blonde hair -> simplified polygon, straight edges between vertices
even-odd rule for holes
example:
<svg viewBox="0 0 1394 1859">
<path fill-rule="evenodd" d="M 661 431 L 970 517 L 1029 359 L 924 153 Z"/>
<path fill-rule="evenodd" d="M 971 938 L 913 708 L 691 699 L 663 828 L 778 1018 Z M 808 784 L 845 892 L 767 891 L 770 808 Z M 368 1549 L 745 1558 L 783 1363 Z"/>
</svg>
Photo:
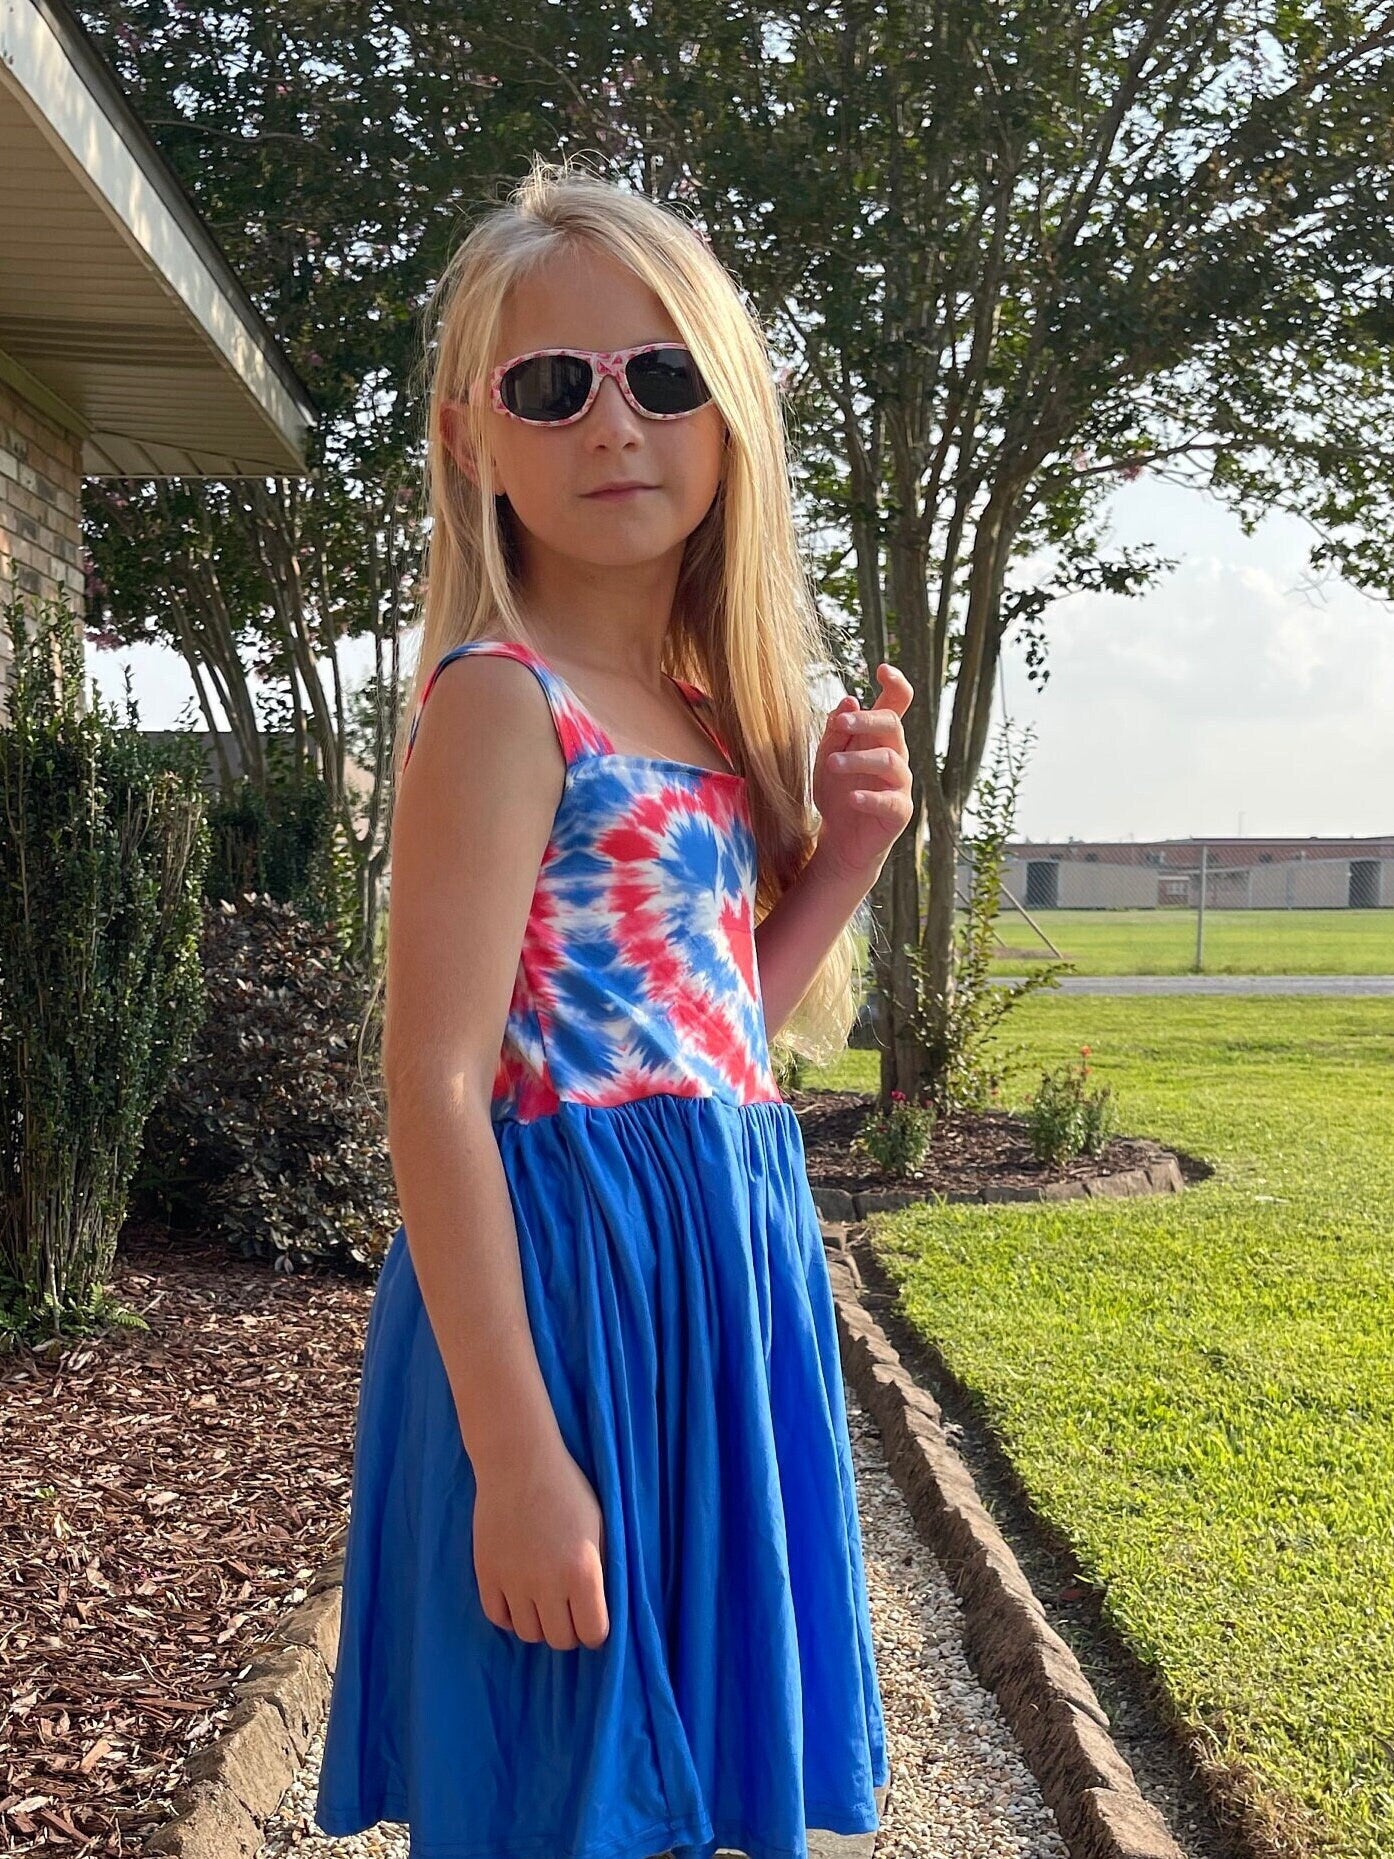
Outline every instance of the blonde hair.
<svg viewBox="0 0 1394 1859">
<path fill-rule="evenodd" d="M 424 508 L 431 520 L 424 584 L 416 592 L 422 643 L 399 722 L 393 774 L 400 778 L 411 716 L 434 666 L 452 647 L 486 634 L 531 644 L 513 594 L 517 559 L 506 498 L 496 496 L 486 435 L 488 378 L 510 287 L 559 252 L 586 245 L 624 264 L 657 294 L 694 357 L 729 432 L 724 478 L 711 508 L 687 540 L 665 644 L 665 671 L 698 684 L 713 702 L 712 718 L 738 772 L 745 775 L 758 858 L 757 923 L 798 875 L 813 850 L 817 819 L 810 793 L 811 758 L 824 718 L 814 710 L 809 674 L 832 659 L 796 540 L 782 413 L 763 331 L 715 254 L 681 213 L 594 175 L 571 158 L 555 164 L 534 156 L 529 173 L 453 252 L 427 306 L 436 345 L 422 357 L 427 380 Z M 860 974 L 854 929 L 846 925 L 789 1020 L 770 1040 L 772 1057 L 826 1062 L 845 1046 L 858 1001 Z M 460 469 L 441 435 L 441 403 L 467 399 L 465 431 L 481 477 L 478 485 Z"/>
</svg>

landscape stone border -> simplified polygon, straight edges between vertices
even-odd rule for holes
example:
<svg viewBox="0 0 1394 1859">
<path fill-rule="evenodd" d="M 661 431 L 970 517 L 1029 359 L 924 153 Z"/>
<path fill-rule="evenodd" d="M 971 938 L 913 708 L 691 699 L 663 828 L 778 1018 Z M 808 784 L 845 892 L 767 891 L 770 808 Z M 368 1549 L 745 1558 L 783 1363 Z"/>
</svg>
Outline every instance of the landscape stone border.
<svg viewBox="0 0 1394 1859">
<path fill-rule="evenodd" d="M 965 1650 L 977 1678 L 996 1696 L 1073 1859 L 1185 1859 L 1160 1811 L 1142 1795 L 1132 1769 L 1109 1736 L 1110 1720 L 1069 1645 L 1051 1627 L 1015 1556 L 979 1497 L 968 1468 L 947 1440 L 941 1407 L 904 1369 L 900 1356 L 858 1294 L 864 1282 L 849 1242 L 858 1229 L 824 1220 L 822 1227 L 833 1289 L 843 1370 L 860 1403 L 880 1429 L 887 1461 L 917 1524 L 962 1603 Z"/>
<path fill-rule="evenodd" d="M 943 1430 L 942 1409 L 904 1370 L 898 1354 L 858 1295 L 863 1279 L 848 1243 L 852 1227 L 825 1217 L 820 1221 L 834 1295 L 842 1367 L 858 1399 L 880 1428 L 887 1460 L 918 1526 L 962 1601 L 966 1652 L 978 1679 L 995 1694 L 1074 1859 L 1185 1859 L 1160 1814 L 1140 1793 L 1133 1772 L 1108 1735 L 1109 1719 L 1068 1645 L 1056 1634 Z M 173 1814 L 145 1842 L 144 1851 L 180 1859 L 259 1859 L 265 1822 L 275 1815 L 326 1715 L 338 1647 L 344 1560 L 342 1551 L 323 1565 L 276 1632 L 260 1646 L 233 1693 L 230 1715 L 215 1739 L 192 1755 L 172 1800 Z"/>
<path fill-rule="evenodd" d="M 174 1814 L 145 1841 L 145 1852 L 174 1855 L 176 1859 L 255 1859 L 262 1849 L 264 1823 L 276 1813 L 326 1715 L 339 1637 L 343 1565 L 342 1552 L 317 1571 L 302 1602 L 289 1611 L 277 1632 L 259 1648 L 235 1690 L 231 1715 L 214 1741 L 198 1750 L 186 1764 L 184 1781 L 173 1797 Z"/>
<path fill-rule="evenodd" d="M 1068 1178 L 1035 1186 L 989 1186 L 970 1192 L 930 1193 L 903 1189 L 851 1191 L 813 1184 L 812 1191 L 817 1210 L 827 1223 L 861 1222 L 876 1212 L 893 1211 L 917 1204 L 982 1204 L 996 1202 L 1053 1202 L 1089 1198 L 1118 1198 L 1160 1193 L 1179 1193 L 1185 1189 L 1185 1180 L 1176 1156 L 1169 1152 L 1151 1163 L 1096 1177 Z"/>
</svg>

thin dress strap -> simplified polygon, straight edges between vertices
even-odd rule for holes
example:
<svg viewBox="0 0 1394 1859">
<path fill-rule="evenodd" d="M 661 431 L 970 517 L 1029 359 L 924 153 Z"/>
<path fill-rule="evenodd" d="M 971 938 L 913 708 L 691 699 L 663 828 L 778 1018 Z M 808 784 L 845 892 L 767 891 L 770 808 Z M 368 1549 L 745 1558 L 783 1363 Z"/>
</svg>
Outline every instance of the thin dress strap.
<svg viewBox="0 0 1394 1859">
<path fill-rule="evenodd" d="M 528 666 L 543 687 L 562 754 L 568 766 L 587 756 L 614 754 L 612 742 L 556 672 L 530 646 L 518 641 L 484 638 L 465 642 L 446 653 L 436 664 L 422 692 L 410 730 L 403 768 L 408 764 L 426 703 L 443 669 L 455 659 L 472 653 L 510 657 Z"/>
</svg>

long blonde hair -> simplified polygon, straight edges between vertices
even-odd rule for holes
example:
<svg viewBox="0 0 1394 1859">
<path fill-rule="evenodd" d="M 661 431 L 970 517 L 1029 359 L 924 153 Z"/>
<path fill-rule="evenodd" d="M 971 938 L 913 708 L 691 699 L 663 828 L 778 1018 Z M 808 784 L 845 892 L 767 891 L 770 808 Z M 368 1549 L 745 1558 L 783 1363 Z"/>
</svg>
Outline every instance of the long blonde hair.
<svg viewBox="0 0 1394 1859">
<path fill-rule="evenodd" d="M 531 644 L 513 594 L 517 557 L 506 498 L 496 493 L 486 435 L 488 379 L 509 288 L 552 256 L 583 244 L 619 260 L 654 291 L 692 352 L 729 431 L 725 473 L 712 507 L 687 540 L 665 644 L 665 671 L 698 684 L 713 702 L 712 718 L 738 772 L 745 775 L 758 858 L 757 923 L 796 878 L 813 850 L 817 821 L 810 794 L 811 755 L 825 718 L 815 711 L 809 678 L 832 659 L 797 544 L 781 407 L 763 331 L 714 253 L 681 213 L 597 176 L 570 159 L 553 164 L 535 156 L 526 177 L 474 227 L 452 254 L 426 307 L 429 332 L 423 353 L 426 429 L 423 509 L 431 521 L 424 580 L 417 593 L 421 646 L 399 720 L 393 767 L 400 778 L 411 716 L 434 666 L 452 647 L 486 634 Z M 771 1054 L 825 1062 L 845 1046 L 858 1001 L 860 974 L 853 928 L 845 927 L 789 1020 L 771 1040 Z M 441 438 L 440 405 L 467 399 L 467 430 L 481 478 L 477 485 L 458 465 Z"/>
</svg>

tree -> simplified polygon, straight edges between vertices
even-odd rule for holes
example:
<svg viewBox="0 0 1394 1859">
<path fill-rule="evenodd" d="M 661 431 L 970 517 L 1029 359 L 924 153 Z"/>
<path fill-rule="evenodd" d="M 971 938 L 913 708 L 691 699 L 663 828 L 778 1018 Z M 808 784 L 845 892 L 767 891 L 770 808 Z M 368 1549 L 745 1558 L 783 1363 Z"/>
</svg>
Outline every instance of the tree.
<svg viewBox="0 0 1394 1859">
<path fill-rule="evenodd" d="M 1149 468 L 1209 486 L 1249 521 L 1276 502 L 1325 527 L 1312 559 L 1393 592 L 1387 509 L 1394 472 L 1389 420 L 1391 80 L 1388 13 L 1320 0 L 1240 7 L 1215 0 L 1127 4 L 888 4 L 803 5 L 756 17 L 703 6 L 649 38 L 628 81 L 662 136 L 669 188 L 691 201 L 797 367 L 790 398 L 823 516 L 844 527 L 863 662 L 894 658 L 919 693 L 906 721 L 915 770 L 916 828 L 897 843 L 873 899 L 888 945 L 874 978 L 884 1007 L 882 1093 L 939 1085 L 954 996 L 954 879 L 963 815 L 981 768 L 1003 639 L 1014 625 L 1026 639 L 1032 676 L 1045 676 L 1045 612 L 1075 588 L 1140 593 L 1167 564 L 1148 552 L 1106 553 L 1102 520 L 1111 483 Z M 1036 581 L 1012 569 L 1045 550 L 1055 566 Z M 916 852 L 921 824 L 928 828 L 927 870 Z"/>
<path fill-rule="evenodd" d="M 146 115 L 326 410 L 324 452 L 307 487 L 188 487 L 211 511 L 178 578 L 235 695 L 230 639 L 255 639 L 266 664 L 304 690 L 306 735 L 342 745 L 346 706 L 318 688 L 314 657 L 348 632 L 378 641 L 379 776 L 390 762 L 405 565 L 420 544 L 411 499 L 415 316 L 462 216 L 520 175 L 531 151 L 595 150 L 637 187 L 689 206 L 788 361 L 797 481 L 830 615 L 849 631 L 849 672 L 891 656 L 918 690 L 906 722 L 915 770 L 916 827 L 898 842 L 872 898 L 884 932 L 873 978 L 883 1011 L 882 1094 L 940 1084 L 954 1015 L 954 878 L 964 815 L 981 770 L 1003 640 L 1016 627 L 1033 677 L 1048 677 L 1046 617 L 1053 602 L 1082 587 L 1140 594 L 1167 565 L 1151 551 L 1108 551 L 1105 518 L 1112 483 L 1147 469 L 1206 484 L 1251 523 L 1274 504 L 1300 511 L 1320 532 L 1313 555 L 1375 592 L 1394 593 L 1389 352 L 1390 19 L 1376 9 L 1315 0 L 1239 6 L 1219 0 L 1133 4 L 794 5 L 772 12 L 700 1 L 639 11 L 604 0 L 562 8 L 394 6 L 164 7 L 107 0 L 108 44 Z M 168 529 L 155 525 L 140 544 L 150 595 L 129 613 L 177 634 Z M 376 805 L 360 848 L 367 893 L 385 857 Z"/>
<path fill-rule="evenodd" d="M 413 614 L 413 567 L 420 560 L 421 311 L 466 212 L 523 169 L 536 139 L 553 134 L 542 99 L 498 79 L 488 48 L 489 9 L 418 6 L 324 5 L 295 0 L 273 9 L 187 0 L 93 0 L 83 19 L 321 410 L 305 479 L 99 480 L 87 487 L 83 525 L 92 565 L 88 614 L 100 644 L 158 638 L 185 656 L 208 729 L 222 706 L 245 768 L 265 782 L 264 726 L 248 682 L 252 675 L 283 684 L 299 767 L 317 766 L 326 780 L 358 870 L 357 954 L 372 954 L 388 852 L 386 794 L 403 686 L 402 635 Z M 339 646 L 348 637 L 372 638 L 375 668 L 359 693 L 346 690 Z M 344 769 L 350 745 L 368 754 L 374 777 L 362 826 Z"/>
</svg>

